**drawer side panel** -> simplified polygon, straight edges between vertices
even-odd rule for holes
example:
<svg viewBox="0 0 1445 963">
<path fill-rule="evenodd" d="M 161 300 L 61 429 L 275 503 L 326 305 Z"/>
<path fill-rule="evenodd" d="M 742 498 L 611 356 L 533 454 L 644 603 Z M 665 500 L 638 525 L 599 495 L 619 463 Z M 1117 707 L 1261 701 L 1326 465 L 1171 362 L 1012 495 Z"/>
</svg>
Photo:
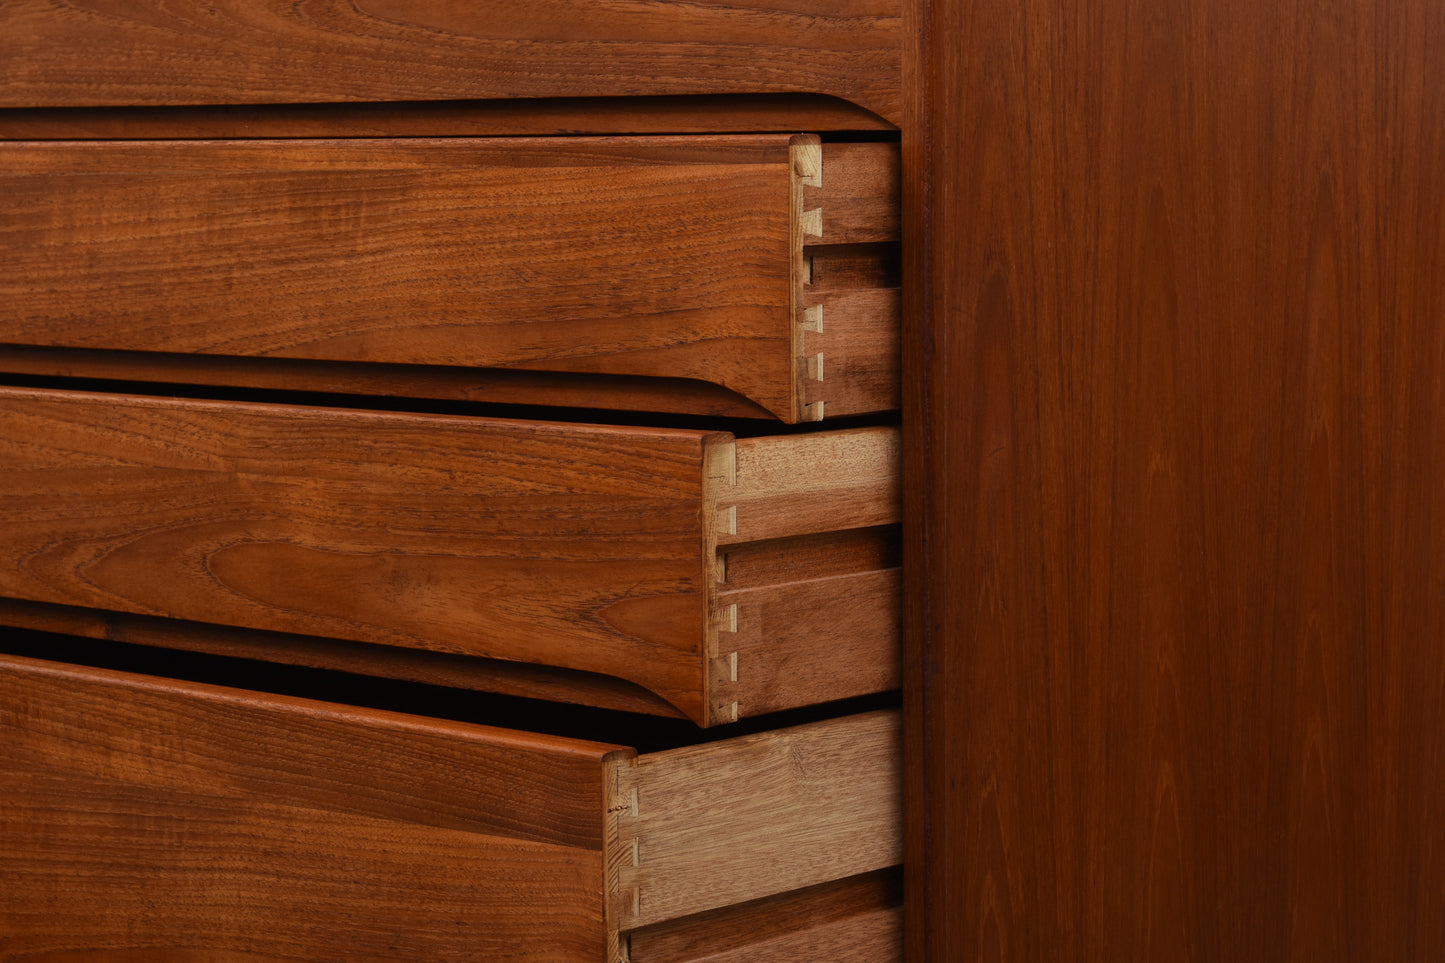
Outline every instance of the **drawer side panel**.
<svg viewBox="0 0 1445 963">
<path fill-rule="evenodd" d="M 899 720 L 896 712 L 885 711 L 643 756 L 617 763 L 607 844 L 612 918 L 623 931 L 888 867 L 901 862 L 901 825 Z"/>
</svg>

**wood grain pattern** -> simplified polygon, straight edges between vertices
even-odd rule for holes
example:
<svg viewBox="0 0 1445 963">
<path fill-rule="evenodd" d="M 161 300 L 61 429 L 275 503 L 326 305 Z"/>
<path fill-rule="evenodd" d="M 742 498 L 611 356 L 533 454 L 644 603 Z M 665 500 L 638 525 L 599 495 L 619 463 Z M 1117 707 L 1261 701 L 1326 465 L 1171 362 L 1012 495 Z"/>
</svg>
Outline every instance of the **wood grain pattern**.
<svg viewBox="0 0 1445 963">
<path fill-rule="evenodd" d="M 1445 6 L 1425 0 L 1049 4 L 915 0 L 904 159 L 908 246 L 905 365 L 908 785 L 909 959 L 923 961 L 1251 960 L 1370 963 L 1445 957 L 1445 651 L 1445 521 L 1440 494 L 1445 462 Z"/>
<path fill-rule="evenodd" d="M 629 411 L 665 412 L 726 418 L 773 419 L 773 413 L 733 392 L 706 382 L 675 378 L 550 373 L 512 369 L 487 369 L 391 364 L 362 364 L 291 359 L 171 354 L 167 353 L 55 348 L 0 344 L 0 372 L 53 378 L 82 378 L 162 384 L 202 385 L 294 391 L 299 385 L 316 392 L 463 401 L 479 403 Z M 865 352 L 869 343 L 861 333 L 855 340 Z"/>
<path fill-rule="evenodd" d="M 0 237 L 12 269 L 0 282 L 5 309 L 0 339 L 15 344 L 438 365 L 518 367 L 562 371 L 696 378 L 729 386 L 787 417 L 793 406 L 788 318 L 786 138 L 746 137 L 672 141 L 621 139 L 15 143 L 0 144 L 0 188 L 19 202 Z"/>
<path fill-rule="evenodd" d="M 888 963 L 902 959 L 902 908 L 893 908 L 874 911 L 836 922 L 817 925 L 811 929 L 720 949 L 691 958 L 691 963 L 795 963 L 800 960 L 826 960 L 835 963 Z"/>
<path fill-rule="evenodd" d="M 729 573 L 731 555 L 747 543 L 775 542 L 778 553 L 798 552 L 801 561 L 813 563 L 816 546 L 808 535 L 898 524 L 900 440 L 897 430 L 878 427 L 811 434 L 729 440 L 715 436 L 707 443 L 704 520 L 716 577 L 709 605 L 707 703 L 710 720 L 729 723 L 745 716 L 821 701 L 824 692 L 837 695 L 884 691 L 895 687 L 898 644 L 897 573 L 875 558 L 855 569 L 833 563 L 831 574 L 798 568 L 784 575 L 775 566 L 767 583 L 735 581 Z"/>
<path fill-rule="evenodd" d="M 727 590 L 744 590 L 791 582 L 897 568 L 900 564 L 897 525 L 862 529 L 851 529 L 795 538 L 729 545 L 720 551 L 719 578 Z"/>
<path fill-rule="evenodd" d="M 38 601 L 547 664 L 629 678 L 697 718 L 705 612 L 705 549 L 699 525 L 703 432 L 611 428 L 0 388 L 0 451 L 7 478 L 0 492 L 6 535 L 0 594 Z"/>
<path fill-rule="evenodd" d="M 896 865 L 901 844 L 897 792 L 897 712 L 874 713 L 638 757 L 626 748 L 2 655 L 0 659 L 0 844 L 0 950 L 9 958 L 119 958 L 141 951 L 290 958 L 439 959 L 499 958 L 559 961 L 618 959 L 622 945 L 608 897 L 616 867 L 643 851 L 639 881 L 648 884 L 645 921 L 654 922 Z M 758 931 L 759 952 L 812 951 L 847 935 L 889 943 L 894 915 L 865 889 L 843 884 L 841 903 L 800 931 L 800 913 L 819 893 L 784 896 L 775 917 Z M 692 946 L 713 929 L 703 920 L 659 934 L 658 946 Z M 644 817 L 636 823 L 618 807 L 618 787 Z M 730 792 L 729 813 L 716 812 L 717 792 Z"/>
<path fill-rule="evenodd" d="M 790 307 L 795 321 L 794 338 L 795 419 L 818 420 L 899 408 L 900 402 L 900 358 L 901 300 L 890 270 L 902 233 L 898 215 L 901 189 L 898 155 L 875 144 L 825 143 L 799 137 L 793 139 L 790 183 L 793 211 L 790 244 L 793 263 Z"/>
<path fill-rule="evenodd" d="M 899 674 L 901 577 L 898 569 L 882 569 L 771 585 L 766 587 L 718 592 L 716 604 L 720 618 L 711 699 L 715 705 L 728 705 L 739 719 L 814 703 L 822 692 L 839 699 L 897 689 L 901 683 Z"/>
<path fill-rule="evenodd" d="M 276 0 L 216 0 L 193 12 L 175 10 L 159 0 L 97 0 L 60 6 L 36 0 L 7 4 L 0 39 L 5 107 L 50 107 L 173 104 L 239 104 L 778 92 L 831 94 L 857 103 L 893 121 L 900 106 L 900 7 L 896 0 L 860 0 L 841 6 L 816 0 L 786 3 L 719 0 L 681 5 L 654 0 L 550 0 L 456 4 L 438 0 L 327 0 L 299 7 Z"/>
<path fill-rule="evenodd" d="M 642 756 L 609 762 L 612 785 L 607 841 L 611 917 L 624 932 L 634 928 L 896 865 L 901 856 L 901 826 L 899 718 L 897 712 L 883 711 Z"/>
<path fill-rule="evenodd" d="M 717 516 L 717 497 L 704 477 L 711 451 L 756 450 L 760 441 L 698 431 L 607 427 L 0 387 L 0 521 L 8 535 L 0 547 L 0 595 L 27 601 L 528 663 L 613 677 L 644 688 L 703 726 L 737 719 L 735 707 L 720 717 L 713 697 L 720 605 L 716 537 L 706 522 Z M 857 579 L 867 568 L 829 577 L 791 577 L 749 597 L 747 645 L 768 645 L 752 629 L 783 597 L 834 599 L 843 609 L 805 622 L 776 620 L 777 653 L 751 661 L 743 682 L 760 687 L 757 704 L 805 705 L 856 694 L 864 679 L 891 686 L 895 637 L 889 633 L 891 577 Z M 768 448 L 774 475 L 753 474 L 751 455 L 742 458 L 739 505 L 771 505 L 777 515 L 760 537 L 808 535 L 828 516 L 810 503 L 837 500 L 834 528 L 896 522 L 896 431 L 877 428 L 779 437 Z M 512 672 L 497 684 L 552 688 L 572 700 L 616 702 L 618 689 L 561 674 L 542 680 Z M 822 481 L 804 487 L 792 476 L 803 460 Z M 836 667 L 839 650 L 859 661 L 848 674 Z M 789 501 L 809 502 L 789 523 Z M 850 619 L 846 613 L 877 605 L 879 612 Z M 766 679 L 772 666 L 792 673 L 788 679 Z"/>
<path fill-rule="evenodd" d="M 632 931 L 627 936 L 631 963 L 719 963 L 756 958 L 791 962 L 804 960 L 889 961 L 902 959 L 901 929 L 902 903 L 901 866 L 888 870 L 866 874 L 753 903 L 723 909 Z"/>
<path fill-rule="evenodd" d="M 0 245 L 13 269 L 0 279 L 0 341 L 14 345 L 443 366 L 520 368 L 540 371 L 691 379 L 721 385 L 789 421 L 801 419 L 790 305 L 802 256 L 792 250 L 787 137 L 740 135 L 692 138 L 410 139 L 0 143 L 0 190 L 15 200 Z M 856 186 L 820 200 L 843 240 L 896 232 L 896 177 L 889 181 L 891 144 L 853 144 L 841 180 Z M 893 331 L 898 323 L 895 302 L 874 299 L 853 310 L 854 318 Z M 887 408 L 897 398 L 874 393 L 834 406 L 840 415 Z M 868 372 L 884 363 L 867 352 L 858 359 L 864 388 L 883 377 Z M 847 367 L 832 370 L 837 392 L 848 395 Z"/>
<path fill-rule="evenodd" d="M 722 449 L 731 444 L 733 469 L 727 478 L 710 478 L 708 496 L 718 522 L 715 538 L 718 545 L 896 523 L 900 516 L 899 493 L 900 437 L 898 431 L 879 427 L 789 436 L 764 436 L 711 443 Z"/>
<path fill-rule="evenodd" d="M 896 524 L 747 543 L 732 543 L 719 549 L 710 656 L 709 703 L 718 719 L 744 718 L 816 702 L 823 692 L 839 698 L 898 689 L 901 624 L 899 563 Z"/>
<path fill-rule="evenodd" d="M 0 788 L 7 802 L 0 810 L 0 953 L 11 959 L 122 959 L 126 953 L 191 954 L 190 958 L 245 958 L 462 959 L 482 955 L 535 960 L 596 960 L 602 952 L 600 813 L 602 762 L 616 747 L 521 735 L 477 727 L 2 656 L 0 665 Z"/>
<path fill-rule="evenodd" d="M 823 245 L 856 244 L 898 241 L 901 236 L 900 207 L 901 177 L 898 152 L 880 149 L 877 143 L 832 142 L 823 144 L 821 158 L 822 174 L 817 184 L 804 184 L 804 207 L 823 209 L 822 230 L 814 243 Z"/>
<path fill-rule="evenodd" d="M 820 309 L 817 329 L 804 329 L 801 356 L 802 408 L 808 409 L 821 404 L 825 418 L 899 408 L 901 393 L 900 327 L 878 323 L 880 318 L 902 318 L 901 289 L 864 287 L 826 292 L 809 291 L 805 304 Z M 810 260 L 815 269 L 827 270 L 827 259 L 815 256 Z"/>
</svg>

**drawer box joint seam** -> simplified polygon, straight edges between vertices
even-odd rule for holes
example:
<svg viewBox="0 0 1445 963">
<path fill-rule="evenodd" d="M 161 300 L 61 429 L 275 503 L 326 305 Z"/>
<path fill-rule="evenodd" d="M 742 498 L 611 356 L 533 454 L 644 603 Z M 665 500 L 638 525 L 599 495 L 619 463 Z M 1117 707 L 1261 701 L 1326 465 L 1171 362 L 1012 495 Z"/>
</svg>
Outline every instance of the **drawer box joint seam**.
<svg viewBox="0 0 1445 963">
<path fill-rule="evenodd" d="M 711 513 L 715 528 L 710 533 L 706 550 L 713 574 L 708 586 L 708 609 L 711 614 L 707 628 L 707 664 L 703 684 L 711 690 L 706 699 L 712 722 L 736 722 L 739 717 L 739 702 L 721 695 L 720 690 L 725 690 L 738 680 L 738 653 L 734 645 L 738 623 L 738 603 L 719 604 L 718 597 L 727 582 L 726 555 L 718 549 L 718 532 L 735 536 L 738 530 L 737 505 L 716 506 L 720 489 L 727 493 L 737 485 L 737 447 L 735 441 L 708 445 L 705 456 L 707 462 L 706 473 L 713 484 L 709 486 L 715 506 Z M 730 636 L 725 651 L 724 634 Z"/>
<path fill-rule="evenodd" d="M 796 135 L 790 142 L 790 162 L 789 175 L 791 199 L 790 243 L 793 266 L 792 275 L 790 316 L 793 320 L 793 352 L 799 379 L 823 380 L 823 357 L 821 352 L 808 356 L 805 341 L 805 332 L 822 333 L 822 305 L 809 305 L 806 291 L 811 281 L 811 266 L 804 250 L 809 238 L 823 237 L 823 213 L 821 208 L 807 208 L 805 194 L 807 188 L 822 188 L 823 154 L 821 139 L 816 135 Z M 798 421 L 821 421 L 825 418 L 826 400 L 805 403 L 801 384 L 795 384 L 795 416 Z"/>
</svg>

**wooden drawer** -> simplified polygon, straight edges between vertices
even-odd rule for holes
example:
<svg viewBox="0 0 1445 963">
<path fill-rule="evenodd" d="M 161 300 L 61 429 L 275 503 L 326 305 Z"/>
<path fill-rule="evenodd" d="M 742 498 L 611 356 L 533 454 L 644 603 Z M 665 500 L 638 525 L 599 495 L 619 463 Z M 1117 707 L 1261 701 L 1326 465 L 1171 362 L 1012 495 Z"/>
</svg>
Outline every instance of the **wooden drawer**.
<svg viewBox="0 0 1445 963">
<path fill-rule="evenodd" d="M 0 957 L 42 960 L 391 959 L 620 960 L 638 933 L 633 960 L 695 958 L 677 951 L 679 922 L 751 900 L 750 917 L 766 920 L 776 897 L 894 865 L 900 860 L 897 715 L 885 711 L 655 753 L 617 746 L 6 656 L 0 667 Z M 806 959 L 841 932 L 862 940 L 837 960 L 897 959 L 896 923 L 873 912 L 794 932 L 783 942 Z M 721 949 L 745 948 L 756 935 L 739 926 Z"/>
<path fill-rule="evenodd" d="M 899 518 L 897 429 L 879 428 L 748 438 L 704 431 L 611 427 L 0 387 L 0 597 L 520 662 L 624 679 L 701 725 L 897 687 L 898 576 L 889 527 Z"/>
<path fill-rule="evenodd" d="M 8 201 L 1 231 L 0 369 L 258 385 L 285 382 L 344 390 L 436 393 L 495 401 L 648 408 L 806 421 L 898 407 L 897 144 L 820 142 L 814 135 L 741 135 L 692 137 L 66 142 L 0 142 L 0 192 Z M 558 373 L 588 377 L 569 385 Z M 334 363 L 379 363 L 358 369 Z"/>
<path fill-rule="evenodd" d="M 531 0 L 525 3 L 457 3 L 450 0 L 330 0 L 298 6 L 293 0 L 230 0 L 206 6 L 204 15 L 157 0 L 133 0 L 117 5 L 65 4 L 28 0 L 0 7 L 0 107 L 79 107 L 102 105 L 280 104 L 397 100 L 424 112 L 437 100 L 497 98 L 591 98 L 689 94 L 824 93 L 864 105 L 897 125 L 902 109 L 903 14 L 898 0 L 751 0 L 746 5 L 719 0 L 679 3 L 668 0 Z"/>
</svg>

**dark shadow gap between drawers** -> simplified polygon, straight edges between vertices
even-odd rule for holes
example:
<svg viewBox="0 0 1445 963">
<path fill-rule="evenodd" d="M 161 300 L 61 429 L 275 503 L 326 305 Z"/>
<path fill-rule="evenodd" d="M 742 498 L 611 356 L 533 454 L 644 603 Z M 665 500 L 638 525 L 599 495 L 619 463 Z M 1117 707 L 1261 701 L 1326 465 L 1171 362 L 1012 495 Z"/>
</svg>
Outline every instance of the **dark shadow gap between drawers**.
<svg viewBox="0 0 1445 963">
<path fill-rule="evenodd" d="M 844 137 L 850 140 L 897 140 L 897 129 L 874 114 L 847 101 L 823 95 L 760 94 L 679 96 L 563 98 L 504 101 L 471 100 L 376 103 L 322 103 L 104 108 L 20 108 L 0 111 L 0 139 L 143 139 L 481 136 L 670 135 L 768 132 L 782 130 L 815 130 L 826 138 Z"/>
<path fill-rule="evenodd" d="M 884 708 L 897 707 L 898 693 L 884 693 L 751 718 L 738 723 L 702 729 L 685 720 L 650 716 L 351 673 L 69 635 L 0 625 L 0 653 L 297 697 L 471 723 L 632 746 L 641 752 L 652 752 L 709 742 Z"/>
<path fill-rule="evenodd" d="M 5 361 L 38 353 L 28 348 L 0 345 L 0 385 L 178 398 L 313 406 L 317 407 L 560 422 L 626 427 L 646 427 L 728 432 L 740 438 L 803 433 L 896 424 L 898 414 L 891 412 L 791 425 L 770 419 L 726 417 L 630 410 L 526 404 L 502 404 L 453 398 L 421 397 L 391 394 L 365 394 L 337 391 L 301 391 L 267 387 L 214 385 L 92 377 L 69 377 L 57 374 L 19 373 L 8 369 Z M 269 361 L 261 365 L 248 358 L 247 365 L 258 379 L 299 381 L 288 373 L 293 364 L 313 365 L 309 362 Z M 361 366 L 336 365 L 353 373 Z M 373 365 L 377 370 L 402 366 Z M 389 372 L 377 371 L 376 376 L 384 378 Z M 589 380 L 581 379 L 579 383 L 585 388 Z M 111 357 L 124 353 L 104 352 Z M 488 376 L 508 373 L 486 372 Z"/>
</svg>

